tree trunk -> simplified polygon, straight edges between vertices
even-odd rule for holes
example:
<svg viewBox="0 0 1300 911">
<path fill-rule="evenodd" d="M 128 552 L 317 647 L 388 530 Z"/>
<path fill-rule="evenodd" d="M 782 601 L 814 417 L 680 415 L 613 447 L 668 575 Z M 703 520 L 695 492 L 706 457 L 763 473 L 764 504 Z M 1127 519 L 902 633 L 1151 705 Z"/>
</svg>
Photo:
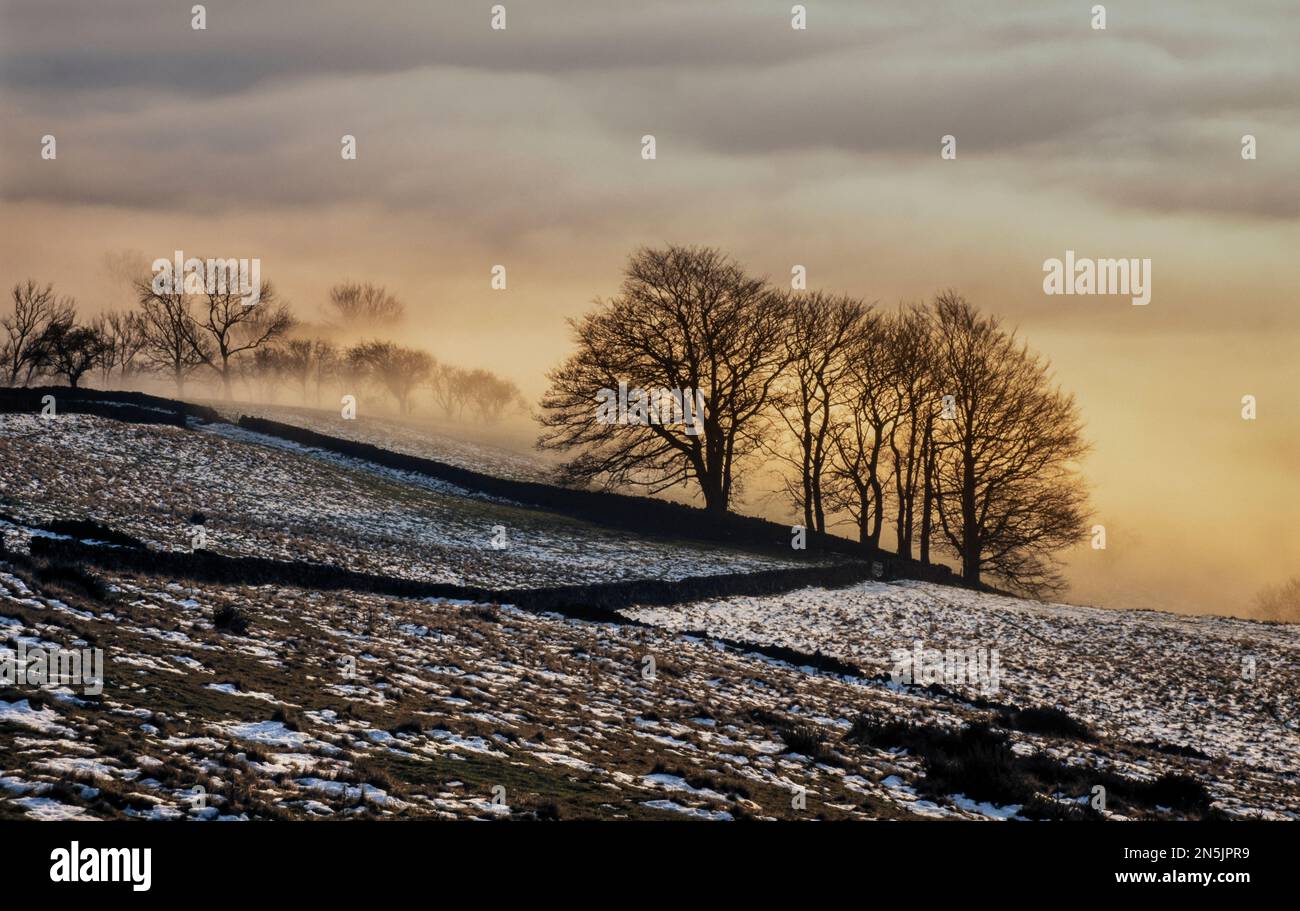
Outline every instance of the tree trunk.
<svg viewBox="0 0 1300 911">
<path fill-rule="evenodd" d="M 897 554 L 901 559 L 912 560 L 912 552 L 910 534 L 905 527 L 901 512 L 896 530 L 897 544 Z"/>
<path fill-rule="evenodd" d="M 825 534 L 825 515 L 821 490 L 820 479 L 818 475 L 814 475 L 813 491 L 814 505 L 814 514 L 815 530 L 821 534 Z"/>
<path fill-rule="evenodd" d="M 709 473 L 701 473 L 699 480 L 700 488 L 704 495 L 706 511 L 713 514 L 725 514 L 728 510 L 728 498 L 723 488 L 723 483 L 716 473 Z"/>
<path fill-rule="evenodd" d="M 926 423 L 922 447 L 923 469 L 923 481 L 922 510 L 919 549 L 919 560 L 924 565 L 930 565 L 930 542 L 932 531 L 932 517 L 934 490 L 933 480 L 934 474 L 934 462 L 932 438 L 932 425 L 933 417 L 928 417 Z"/>
<path fill-rule="evenodd" d="M 963 578 L 969 585 L 978 585 L 980 578 L 980 545 L 976 499 L 975 468 L 973 457 L 967 456 L 964 460 L 964 471 L 962 489 L 962 527 L 963 531 L 962 546 Z"/>
<path fill-rule="evenodd" d="M 804 522 L 805 528 L 810 529 L 815 528 L 814 521 L 814 513 L 812 471 L 809 461 L 805 459 L 802 481 Z"/>
<path fill-rule="evenodd" d="M 875 548 L 871 538 L 870 525 L 871 509 L 868 495 L 864 490 L 859 497 L 859 510 L 858 521 L 860 546 L 868 557 L 875 556 Z"/>
<path fill-rule="evenodd" d="M 873 552 L 878 552 L 883 520 L 883 497 L 878 485 L 872 484 L 876 487 L 875 496 L 876 503 L 874 511 L 871 535 L 871 548 Z"/>
</svg>

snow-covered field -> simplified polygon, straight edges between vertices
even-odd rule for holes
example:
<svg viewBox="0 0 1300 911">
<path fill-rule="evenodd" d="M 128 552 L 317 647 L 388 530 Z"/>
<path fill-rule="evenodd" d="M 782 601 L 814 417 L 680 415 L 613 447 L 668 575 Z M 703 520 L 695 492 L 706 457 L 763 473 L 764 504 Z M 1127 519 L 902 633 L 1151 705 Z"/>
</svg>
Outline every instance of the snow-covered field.
<svg viewBox="0 0 1300 911">
<path fill-rule="evenodd" d="M 1192 617 L 1152 611 L 1118 611 L 1017 599 L 922 582 L 906 581 L 895 583 L 866 582 L 844 589 L 807 588 L 771 598 L 743 598 L 623 611 L 628 617 L 676 631 L 697 631 L 734 640 L 787 647 L 843 658 L 871 674 L 893 675 L 897 651 L 914 651 L 916 643 L 937 651 L 977 649 L 997 650 L 999 669 L 997 691 L 988 695 L 980 684 L 950 682 L 946 687 L 973 701 L 977 697 L 1024 706 L 1057 705 L 1105 737 L 1195 749 L 1222 763 L 1226 773 L 1243 779 L 1273 778 L 1294 788 L 1300 761 L 1300 627 L 1215 617 Z"/>
<path fill-rule="evenodd" d="M 501 588 L 572 584 L 634 578 L 673 578 L 803 565 L 720 547 L 640 539 L 587 523 L 474 495 L 448 484 L 215 424 L 200 430 L 130 424 L 86 415 L 64 415 L 50 422 L 33 415 L 0 415 L 0 494 L 6 510 L 30 521 L 90 517 L 169 551 L 191 548 L 191 514 L 203 513 L 207 549 L 224 554 L 319 562 L 354 570 L 436 582 Z"/>
<path fill-rule="evenodd" d="M 872 697 L 861 686 L 643 628 L 533 615 L 508 607 L 314 593 L 288 588 L 225 589 L 115 577 L 111 604 L 80 603 L 72 614 L 66 599 L 39 593 L 13 573 L 0 572 L 0 614 L 11 636 L 50 647 L 92 638 L 107 651 L 104 696 L 87 697 L 74 687 L 32 696 L 0 692 L 1 814 L 245 818 L 349 815 L 483 817 L 525 814 L 620 817 L 689 815 L 717 819 L 790 815 L 793 789 L 808 788 L 816 812 L 835 817 L 906 815 L 886 785 L 853 771 L 819 764 L 786 748 L 771 721 L 752 712 L 758 703 L 787 705 L 795 715 L 828 720 L 851 713 Z M 246 635 L 215 630 L 213 609 L 233 604 L 249 618 Z M 892 772 L 907 762 L 886 760 L 881 769 Z"/>
<path fill-rule="evenodd" d="M 1300 640 L 1296 627 L 1045 604 L 908 581 L 634 610 L 594 623 L 493 604 L 198 582 L 156 574 L 45 565 L 22 552 L 24 536 L 8 525 L 0 567 L 0 663 L 12 667 L 36 648 L 101 648 L 106 676 L 102 690 L 0 682 L 0 817 L 61 818 L 555 817 L 610 818 L 1193 818 L 1247 816 L 1300 819 L 1296 709 Z M 748 571 L 783 565 L 780 560 L 719 547 L 630 538 L 430 481 L 215 424 L 189 431 L 73 415 L 56 419 L 0 415 L 0 509 L 23 522 L 91 518 L 165 549 L 187 550 L 191 512 L 205 513 L 209 548 L 231 554 L 314 560 L 387 575 L 501 587 Z M 997 651 L 997 687 L 903 685 L 890 679 L 897 655 L 919 643 L 922 649 Z M 813 653 L 839 657 L 862 672 L 831 674 Z M 492 528 L 505 526 L 507 547 L 491 548 Z"/>
<path fill-rule="evenodd" d="M 208 404 L 229 420 L 236 422 L 241 415 L 262 418 L 303 428 L 323 434 L 369 444 L 405 454 L 428 459 L 498 477 L 519 480 L 549 482 L 553 465 L 541 453 L 523 452 L 503 446 L 467 440 L 402 421 L 359 414 L 355 418 L 344 420 L 339 411 L 277 405 L 241 403 L 235 404 L 213 401 Z"/>
<path fill-rule="evenodd" d="M 218 587 L 127 576 L 110 576 L 111 595 L 99 600 L 62 587 L 46 590 L 20 570 L 0 570 L 0 618 L 12 649 L 95 644 L 105 650 L 106 684 L 98 697 L 73 687 L 0 693 L 0 815 L 121 817 L 286 818 L 344 815 L 479 817 L 526 815 L 615 818 L 648 816 L 881 818 L 919 816 L 994 819 L 1018 815 L 1023 806 L 925 791 L 926 759 L 906 751 L 863 744 L 848 736 L 862 714 L 953 728 L 988 714 L 969 704 L 881 681 L 823 673 L 655 627 L 583 622 L 496 606 L 305 591 L 285 586 Z M 1202 778 L 1220 811 L 1295 817 L 1300 799 L 1284 774 L 1237 761 L 1204 761 L 1110 740 L 1093 743 L 1013 732 L 1010 740 L 1017 755 L 1039 754 L 1087 774 L 1107 772 L 1145 783 L 1172 772 Z M 249 624 L 242 632 L 218 629 L 213 619 L 222 607 L 235 607 Z M 1087 798 L 1088 789 L 1064 787 L 1050 798 L 1067 805 Z M 1153 815 L 1182 815 L 1152 806 Z"/>
</svg>

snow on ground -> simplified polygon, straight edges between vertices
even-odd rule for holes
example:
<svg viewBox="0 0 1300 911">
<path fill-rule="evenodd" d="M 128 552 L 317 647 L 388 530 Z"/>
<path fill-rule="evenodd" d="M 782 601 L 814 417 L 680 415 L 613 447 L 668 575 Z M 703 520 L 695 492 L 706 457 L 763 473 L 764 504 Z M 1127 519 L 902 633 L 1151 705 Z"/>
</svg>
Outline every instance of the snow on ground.
<svg viewBox="0 0 1300 911">
<path fill-rule="evenodd" d="M 29 700 L 25 699 L 12 703 L 0 700 L 0 723 L 31 729 L 45 734 L 58 735 L 72 734 L 71 730 L 56 723 L 59 716 L 49 708 L 34 709 L 30 704 Z"/>
<path fill-rule="evenodd" d="M 401 421 L 360 414 L 353 419 L 343 419 L 340 411 L 287 406 L 246 403 L 231 404 L 214 401 L 207 403 L 233 423 L 243 414 L 299 427 L 323 434 L 369 444 L 394 451 L 507 479 L 548 482 L 554 465 L 537 453 L 524 453 L 508 448 L 457 438 L 442 424 L 436 429 Z"/>
<path fill-rule="evenodd" d="M 0 494 L 9 510 L 32 522 L 61 518 L 93 518 L 170 551 L 191 548 L 190 515 L 199 511 L 206 519 L 206 548 L 218 553 L 321 562 L 354 570 L 436 582 L 506 588 L 585 583 L 636 578 L 672 578 L 803 565 L 807 562 L 759 556 L 728 548 L 638 538 L 565 517 L 469 496 L 455 487 L 284 443 L 259 445 L 256 436 L 226 427 L 218 432 L 199 432 L 166 426 L 136 425 L 86 415 L 64 415 L 50 422 L 36 415 L 0 414 Z"/>
<path fill-rule="evenodd" d="M 104 648 L 103 692 L 0 685 L 0 818 L 266 819 L 388 817 L 1004 819 L 1085 810 L 1094 780 L 1116 789 L 1115 817 L 1253 816 L 1300 820 L 1295 708 L 1299 642 L 1295 627 L 1043 604 L 918 583 L 878 584 L 626 611 L 627 617 L 595 624 L 498 605 L 262 586 L 202 584 L 142 574 L 102 572 L 104 591 L 41 577 L 19 554 L 0 564 L 0 658 L 18 646 Z M 295 447 L 262 444 L 251 435 L 142 426 L 71 414 L 48 423 L 34 416 L 0 415 L 0 509 L 27 521 L 90 517 L 169 549 L 187 549 L 191 511 L 207 515 L 208 547 L 224 553 L 315 560 L 373 572 L 496 587 L 750 571 L 781 563 L 725 549 L 635 539 Z M 952 694 L 889 681 L 895 653 L 919 642 L 929 649 L 996 649 L 998 689 L 980 702 L 978 687 L 950 684 Z M 1054 705 L 1096 729 L 1099 738 L 1026 730 L 1004 721 L 1005 707 Z M 993 737 L 994 786 L 943 764 L 953 735 Z M 863 669 L 863 675 L 840 676 L 756 653 L 761 644 L 835 655 Z M 216 629 L 213 617 L 232 607 L 248 621 L 241 635 Z M 505 551 L 488 545 L 495 524 L 508 529 Z"/>
<path fill-rule="evenodd" d="M 900 763 L 866 748 L 843 746 L 854 777 L 783 744 L 780 725 L 786 711 L 837 720 L 841 725 L 873 699 L 863 685 L 725 651 L 648 628 L 612 623 L 586 623 L 499 606 L 307 591 L 283 586 L 221 587 L 114 575 L 111 606 L 61 591 L 55 596 L 7 571 L 0 578 L 0 611 L 15 633 L 57 643 L 92 637 L 106 651 L 104 695 L 55 705 L 42 691 L 39 725 L 28 726 L 30 703 L 0 722 L 0 816 L 33 812 L 164 818 L 190 814 L 197 785 L 222 817 L 289 818 L 350 815 L 463 817 L 530 816 L 736 818 L 790 816 L 792 787 L 807 788 L 812 814 L 834 818 L 908 815 L 874 779 L 901 771 Z M 247 636 L 215 630 L 211 616 L 221 606 L 234 605 L 250 620 Z M 89 618 L 56 611 L 53 601 L 75 601 Z M 755 711 L 755 692 L 781 717 Z M 36 807 L 16 802 L 32 796 L 51 801 Z M 647 677 L 645 657 L 654 656 L 658 672 Z M 883 762 L 880 772 L 861 769 L 863 762 Z"/>
<path fill-rule="evenodd" d="M 1121 611 L 1039 602 L 914 581 L 892 583 L 867 582 L 843 589 L 807 588 L 776 597 L 740 598 L 623 611 L 628 617 L 678 631 L 698 631 L 725 638 L 832 655 L 855 664 L 869 674 L 893 674 L 896 650 L 912 651 L 916 643 L 940 651 L 984 648 L 998 651 L 998 690 L 986 699 L 1023 706 L 1056 705 L 1105 735 L 1191 748 L 1248 767 L 1284 772 L 1300 768 L 1300 718 L 1293 698 L 1300 689 L 1300 627 L 1146 611 Z M 981 687 L 967 682 L 947 686 L 971 699 L 983 695 Z"/>
<path fill-rule="evenodd" d="M 33 695 L 14 717 L 0 717 L 0 816 L 83 812 L 95 818 L 195 816 L 194 788 L 201 785 L 220 818 L 561 816 L 611 818 L 668 816 L 718 820 L 758 817 L 1006 819 L 1022 813 L 1021 802 L 926 791 L 924 757 L 846 738 L 862 713 L 955 729 L 989 713 L 957 700 L 884 681 L 822 673 L 653 626 L 584 622 L 502 606 L 391 598 L 346 592 L 317 593 L 284 586 L 216 586 L 114 574 L 112 604 L 41 587 L 8 571 L 0 575 L 0 614 L 9 633 L 55 643 L 92 639 L 105 649 L 106 684 L 102 697 Z M 1300 796 L 1292 776 L 1238 759 L 1201 760 L 1162 753 L 1121 741 L 1087 743 L 1015 732 L 1014 751 L 1149 781 L 1172 772 L 1205 780 L 1217 808 L 1230 814 L 1300 819 Z M 222 606 L 236 606 L 250 621 L 246 636 L 218 632 L 210 619 Z M 1008 657 L 1001 699 L 1019 699 L 1017 663 Z M 1088 794 L 1086 786 L 1053 798 L 1068 803 Z M 54 602 L 73 603 L 88 617 L 56 610 Z M 1145 813 L 1177 816 L 1182 812 L 1148 807 Z M 871 586 L 834 594 L 882 593 Z M 37 727 L 25 724 L 31 710 L 41 714 Z M 17 804 L 35 796 L 54 803 Z"/>
</svg>

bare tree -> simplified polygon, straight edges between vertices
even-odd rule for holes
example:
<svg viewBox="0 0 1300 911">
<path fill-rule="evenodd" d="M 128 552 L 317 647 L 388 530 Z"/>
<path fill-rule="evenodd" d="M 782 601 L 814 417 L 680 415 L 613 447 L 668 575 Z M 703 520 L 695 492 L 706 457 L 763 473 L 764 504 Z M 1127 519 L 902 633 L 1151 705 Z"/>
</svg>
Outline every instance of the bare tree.
<svg viewBox="0 0 1300 911">
<path fill-rule="evenodd" d="M 847 369 L 844 376 L 845 404 L 833 429 L 832 439 L 835 457 L 830 474 L 832 484 L 829 499 L 835 508 L 845 510 L 855 521 L 863 549 L 870 554 L 878 551 L 884 515 L 889 466 L 882 457 L 901 414 L 896 382 L 897 362 L 889 319 L 880 313 L 870 312 L 861 321 L 846 353 Z"/>
<path fill-rule="evenodd" d="M 76 324 L 72 316 L 52 322 L 43 333 L 38 343 L 45 353 L 44 358 L 55 375 L 64 377 L 71 388 L 77 388 L 81 377 L 100 362 L 109 346 L 107 339 L 93 327 Z"/>
<path fill-rule="evenodd" d="M 325 384 L 338 377 L 340 365 L 340 356 L 336 347 L 330 342 L 323 339 L 316 339 L 313 343 L 312 355 L 313 359 L 313 375 L 315 387 L 315 402 L 318 407 L 321 402 Z"/>
<path fill-rule="evenodd" d="M 434 399 L 447 418 L 460 417 L 466 402 L 465 390 L 466 386 L 465 377 L 466 371 L 458 367 L 439 363 L 431 372 L 426 384 L 433 395 Z"/>
<path fill-rule="evenodd" d="M 564 479 L 573 482 L 600 480 L 606 485 L 635 484 L 656 492 L 678 484 L 696 483 L 709 511 L 726 512 L 740 479 L 745 459 L 757 450 L 771 426 L 769 408 L 776 380 L 789 358 L 781 338 L 789 309 L 787 300 L 715 249 L 671 246 L 663 249 L 640 249 L 630 259 L 620 294 L 572 324 L 579 350 L 549 375 L 550 387 L 542 401 L 544 431 L 538 442 L 540 448 L 579 451 L 564 467 Z M 652 402 L 643 419 L 597 420 L 599 396 L 630 387 L 653 395 L 665 389 L 694 405 L 702 395 L 703 413 L 698 420 L 663 421 Z"/>
<path fill-rule="evenodd" d="M 136 282 L 137 296 L 141 307 L 140 324 L 144 337 L 143 356 L 146 363 L 153 368 L 172 376 L 178 396 L 183 395 L 185 380 L 195 369 L 212 359 L 211 343 L 196 323 L 190 311 L 190 299 L 182 292 L 155 290 L 153 283 L 148 277 Z"/>
<path fill-rule="evenodd" d="M 401 323 L 405 317 L 405 306 L 397 297 L 388 292 L 386 288 L 369 283 L 344 282 L 335 285 L 330 292 L 330 305 L 333 309 L 336 326 L 345 330 L 369 332 L 392 327 Z"/>
<path fill-rule="evenodd" d="M 439 363 L 431 372 L 425 384 L 432 394 L 435 402 L 447 418 L 462 418 L 467 407 L 474 408 L 477 419 L 488 422 L 498 422 L 508 408 L 527 409 L 527 403 L 516 384 L 484 369 L 467 369 Z"/>
<path fill-rule="evenodd" d="M 943 535 L 962 561 L 962 575 L 967 584 L 978 585 L 986 574 L 1029 594 L 1057 590 L 1063 584 L 1052 552 L 1081 540 L 1085 536 L 1086 492 L 1077 473 L 1077 461 L 1088 451 L 1074 399 L 1052 385 L 1049 366 L 991 317 L 983 317 L 963 298 L 948 292 L 935 300 L 937 386 L 950 405 L 935 431 L 943 443 L 936 466 L 935 503 Z"/>
<path fill-rule="evenodd" d="M 899 556 L 911 560 L 916 511 L 916 498 L 924 478 L 925 447 L 938 400 L 933 387 L 933 331 L 928 313 L 922 306 L 902 307 L 889 321 L 893 367 L 891 371 L 900 415 L 889 436 L 896 512 L 896 549 Z M 928 543 L 925 548 L 928 557 Z"/>
<path fill-rule="evenodd" d="M 930 565 L 931 561 L 931 543 L 933 536 L 933 523 L 935 511 L 935 492 L 939 442 L 935 432 L 935 424 L 939 417 L 938 409 L 939 405 L 937 400 L 928 405 L 922 412 L 923 425 L 921 449 L 922 475 L 921 487 L 922 491 L 921 517 L 918 558 L 922 564 Z"/>
<path fill-rule="evenodd" d="M 334 345 L 322 339 L 297 338 L 277 346 L 261 349 L 274 352 L 274 358 L 263 358 L 261 366 L 264 370 L 272 366 L 280 378 L 292 381 L 297 386 L 302 403 L 308 403 L 309 391 L 314 390 L 315 401 L 319 406 L 325 383 L 336 377 L 339 355 Z M 370 363 L 361 363 L 367 359 L 358 355 L 358 368 L 370 368 Z"/>
<path fill-rule="evenodd" d="M 252 351 L 250 367 L 245 376 L 253 384 L 255 397 L 266 402 L 275 402 L 278 388 L 282 385 L 287 375 L 287 359 L 284 351 L 276 347 L 264 346 Z"/>
<path fill-rule="evenodd" d="M 238 288 L 205 292 L 201 297 L 203 305 L 195 323 L 207 337 L 208 344 L 196 345 L 202 361 L 220 377 L 225 397 L 230 399 L 233 376 L 231 360 L 246 352 L 253 351 L 285 335 L 295 323 L 287 305 L 280 301 L 271 283 L 262 282 L 257 304 L 246 304 Z"/>
<path fill-rule="evenodd" d="M 410 395 L 417 388 L 425 383 L 434 370 L 436 363 L 433 357 L 426 352 L 402 347 L 389 342 L 371 341 L 361 343 L 350 348 L 347 353 L 347 360 L 355 375 L 376 381 L 394 397 L 402 414 L 407 414 L 411 411 Z"/>
<path fill-rule="evenodd" d="M 0 355 L 8 386 L 28 385 L 33 375 L 45 365 L 46 351 L 40 343 L 45 332 L 54 323 L 73 320 L 74 304 L 70 298 L 56 298 L 51 284 L 42 287 L 30 279 L 23 283 L 14 285 L 12 289 L 13 313 L 0 319 L 0 326 L 5 330 L 5 337 L 0 347 Z"/>
<path fill-rule="evenodd" d="M 308 395 L 308 386 L 311 380 L 314 366 L 314 345 L 310 339 L 293 339 L 277 349 L 280 355 L 284 374 L 297 384 L 302 402 L 306 403 Z"/>
<path fill-rule="evenodd" d="M 509 406 L 526 407 L 521 391 L 514 383 L 483 369 L 474 369 L 467 374 L 467 395 L 481 420 L 491 424 L 499 420 Z"/>
<path fill-rule="evenodd" d="M 803 510 L 805 527 L 824 533 L 826 529 L 826 509 L 823 482 L 832 453 L 834 413 L 843 395 L 842 381 L 849 369 L 848 353 L 853 341 L 857 338 L 868 310 L 861 301 L 847 297 L 834 297 L 817 292 L 807 296 L 791 298 L 789 323 L 784 335 L 788 365 L 775 403 L 777 413 L 795 442 L 794 454 L 780 445 L 772 450 L 776 457 L 794 467 L 799 476 L 787 487 L 795 504 Z"/>
<path fill-rule="evenodd" d="M 91 324 L 104 339 L 107 347 L 100 362 L 105 384 L 110 383 L 113 370 L 117 370 L 124 382 L 140 369 L 138 362 L 146 344 L 142 315 L 133 311 L 124 312 L 110 311 L 95 318 Z"/>
</svg>

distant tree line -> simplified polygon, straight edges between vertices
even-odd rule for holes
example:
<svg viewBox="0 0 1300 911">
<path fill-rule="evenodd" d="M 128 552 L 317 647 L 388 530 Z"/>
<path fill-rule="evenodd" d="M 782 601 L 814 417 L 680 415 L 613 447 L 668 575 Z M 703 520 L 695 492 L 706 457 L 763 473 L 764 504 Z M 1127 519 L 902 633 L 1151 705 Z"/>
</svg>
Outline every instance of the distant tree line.
<svg viewBox="0 0 1300 911">
<path fill-rule="evenodd" d="M 1290 623 L 1300 623 L 1300 576 L 1295 576 L 1284 583 L 1265 588 L 1256 595 L 1250 614 L 1256 618 L 1267 621 Z"/>
<path fill-rule="evenodd" d="M 257 305 L 247 306 L 237 291 L 188 292 L 161 290 L 146 276 L 133 280 L 134 308 L 109 312 L 85 322 L 78 317 L 75 299 L 56 295 L 53 286 L 29 280 L 11 288 L 12 312 L 0 318 L 0 375 L 8 386 L 28 386 L 39 380 L 61 380 L 74 387 L 90 376 L 106 387 L 132 385 L 151 375 L 171 382 L 180 397 L 197 376 L 218 385 L 223 396 L 231 399 L 235 383 L 243 383 L 257 397 L 273 402 L 286 386 L 304 403 L 324 404 L 327 396 L 373 388 L 390 397 L 400 414 L 412 414 L 418 392 L 447 419 L 496 421 L 509 411 L 527 408 L 518 386 L 488 371 L 440 363 L 428 352 L 377 339 L 341 345 L 326 336 L 373 336 L 394 330 L 405 318 L 405 305 L 385 288 L 369 283 L 343 282 L 332 287 L 329 298 L 330 316 L 320 337 L 303 337 L 302 328 L 270 282 L 262 282 Z"/>
<path fill-rule="evenodd" d="M 682 484 L 697 491 L 709 511 L 726 512 L 744 483 L 769 459 L 784 467 L 785 494 L 812 531 L 826 532 L 834 518 L 852 522 L 866 553 L 879 550 L 883 526 L 891 521 L 899 555 L 929 564 L 936 549 L 955 555 L 968 584 L 991 578 L 1023 591 L 1041 593 L 1062 586 L 1056 552 L 1084 538 L 1088 497 L 1077 467 L 1087 448 L 1076 402 L 1053 383 L 1049 365 L 1006 328 L 953 292 L 942 293 L 929 303 L 881 309 L 849 296 L 779 290 L 752 276 L 716 249 L 675 247 L 639 250 L 630 258 L 621 291 L 573 323 L 577 351 L 549 375 L 550 385 L 542 401 L 540 447 L 571 452 L 563 470 L 566 482 L 640 486 L 655 492 Z M 700 389 L 706 404 L 698 427 L 649 420 L 609 423 L 596 419 L 596 394 L 620 385 Z"/>
</svg>

